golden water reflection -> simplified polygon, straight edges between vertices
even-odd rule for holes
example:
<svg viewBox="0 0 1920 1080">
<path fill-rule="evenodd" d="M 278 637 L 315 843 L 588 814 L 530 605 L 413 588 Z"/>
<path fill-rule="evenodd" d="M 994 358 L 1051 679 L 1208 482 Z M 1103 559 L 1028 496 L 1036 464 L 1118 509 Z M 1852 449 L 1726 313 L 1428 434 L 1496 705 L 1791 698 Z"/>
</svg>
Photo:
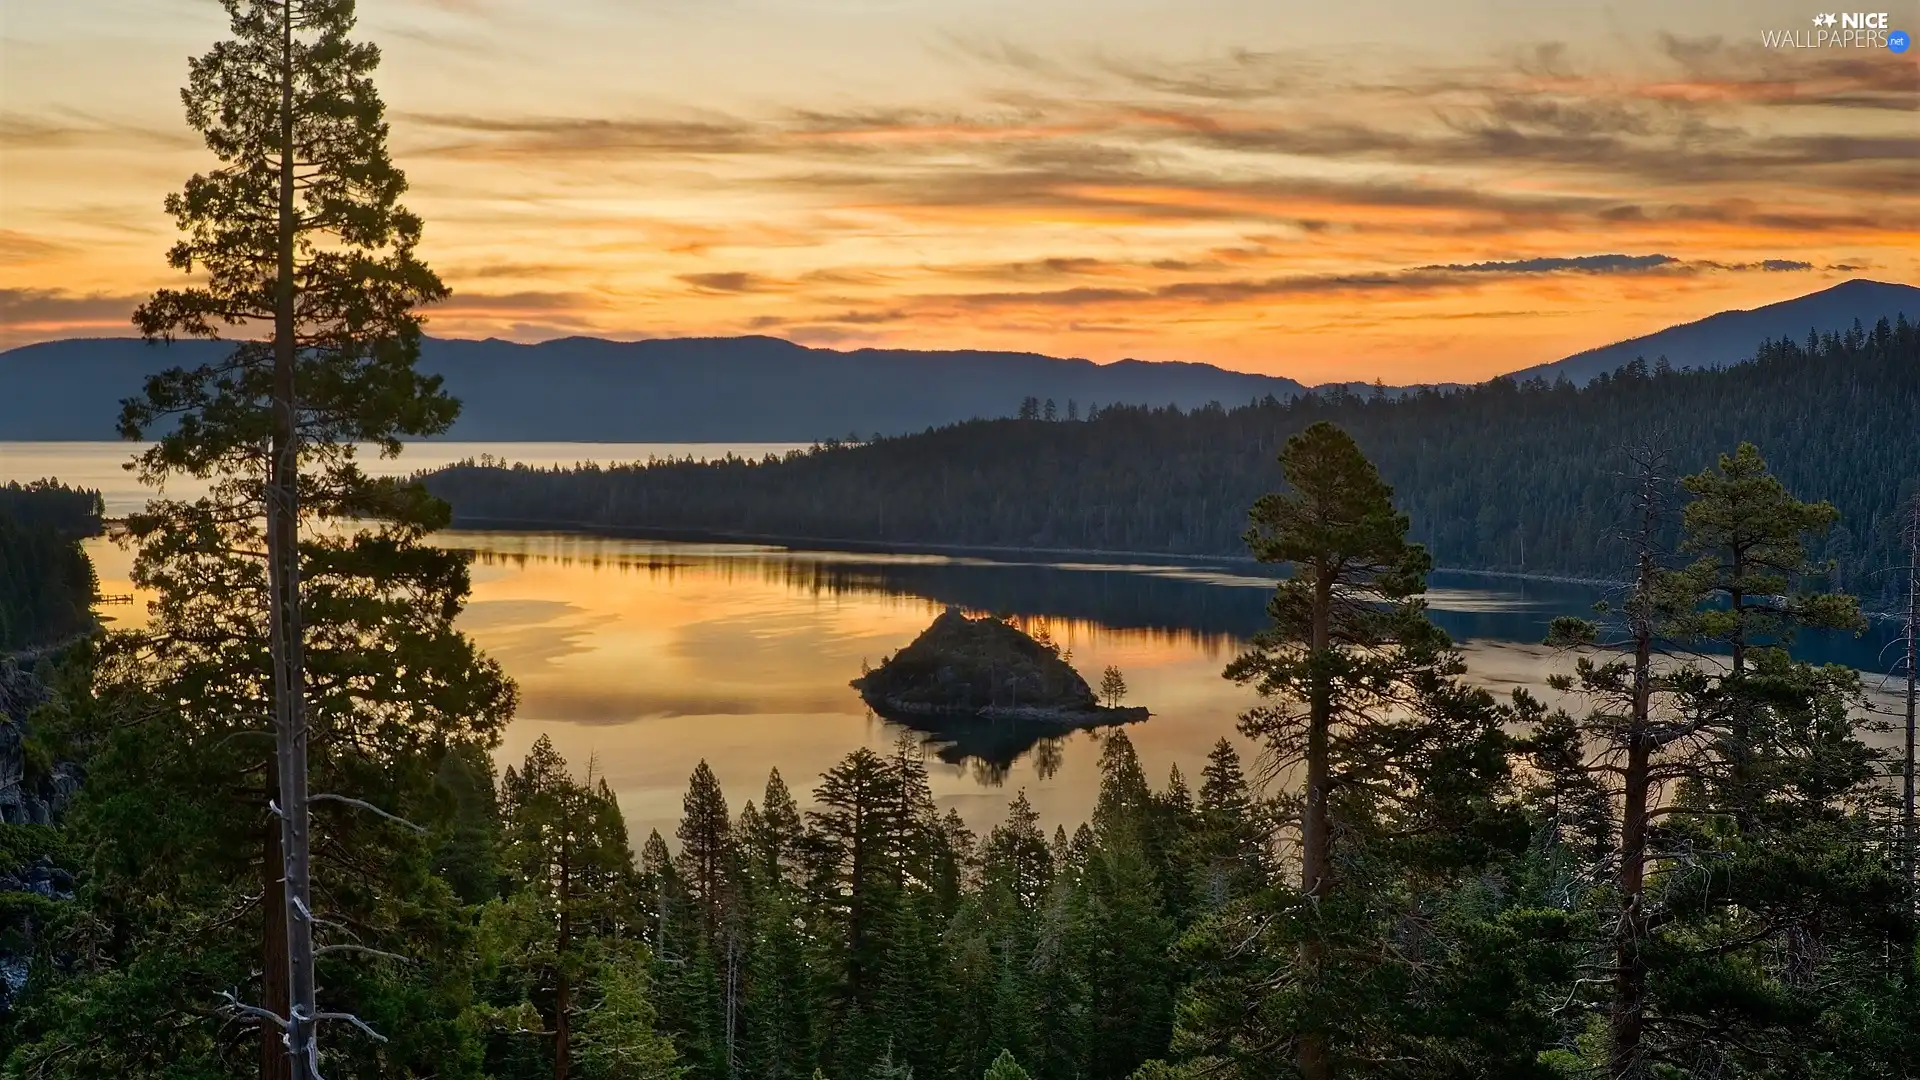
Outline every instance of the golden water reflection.
<svg viewBox="0 0 1920 1080">
<path fill-rule="evenodd" d="M 757 794 L 774 766 L 799 790 L 855 747 L 890 748 L 903 730 L 873 717 L 846 682 L 911 640 L 945 606 L 943 601 L 899 591 L 881 571 L 916 564 L 994 571 L 991 561 L 922 556 L 882 556 L 568 536 L 455 533 L 445 542 L 475 550 L 474 595 L 464 626 L 521 684 L 524 704 L 502 750 L 510 761 L 544 733 L 576 761 L 592 756 L 620 796 L 637 834 L 677 822 L 687 774 L 702 757 L 716 770 L 734 806 Z M 1226 635 L 1155 629 L 1119 629 L 1039 611 L 1015 613 L 1045 627 L 1084 673 L 1115 663 L 1126 672 L 1133 700 L 1154 710 L 1156 717 L 1129 730 L 1148 768 L 1161 777 L 1174 763 L 1194 777 L 1214 739 L 1230 733 L 1248 694 L 1218 677 L 1234 646 Z M 988 762 L 928 760 L 937 798 L 981 830 L 998 821 L 1015 789 L 1024 788 L 1046 820 L 1072 824 L 1091 811 L 1096 782 L 1096 735 L 1078 732 L 1036 747 L 1003 771 Z"/>
<path fill-rule="evenodd" d="M 861 669 L 908 643 L 947 604 L 1012 616 L 1032 632 L 1044 628 L 1085 675 L 1115 664 L 1125 672 L 1132 702 L 1155 714 L 1127 730 L 1156 784 L 1176 765 L 1196 785 L 1207 752 L 1253 700 L 1252 692 L 1221 679 L 1221 671 L 1257 620 L 1271 579 L 1241 572 L 1088 562 L 1041 565 L 945 556 L 802 551 L 759 545 L 681 543 L 584 535 L 453 531 L 440 542 L 473 552 L 473 598 L 461 625 L 520 685 L 523 703 L 499 753 L 502 764 L 515 762 L 542 733 L 579 766 L 591 759 L 618 794 L 637 842 L 650 828 L 672 833 L 688 774 L 702 758 L 716 771 L 735 810 L 758 795 L 776 765 L 802 799 L 821 773 L 857 746 L 889 750 L 905 729 L 873 717 L 847 684 Z M 970 756 L 937 741 L 926 748 L 936 798 L 981 831 L 998 822 L 1015 791 L 1024 788 L 1047 825 L 1085 821 L 1096 797 L 1099 734 L 1078 732 L 1039 742 L 1022 741 L 1009 761 Z M 1556 613 L 1537 599 L 1491 587 L 1435 590 L 1434 603 L 1449 619 L 1496 618 L 1512 622 L 1455 623 L 1484 636 L 1455 631 L 1475 682 L 1502 694 L 1523 685 L 1554 701 L 1544 682 L 1566 659 L 1539 645 L 1534 625 Z M 104 540 L 89 545 L 107 593 L 128 592 L 129 554 Z M 107 609 L 137 624 L 144 606 Z"/>
</svg>

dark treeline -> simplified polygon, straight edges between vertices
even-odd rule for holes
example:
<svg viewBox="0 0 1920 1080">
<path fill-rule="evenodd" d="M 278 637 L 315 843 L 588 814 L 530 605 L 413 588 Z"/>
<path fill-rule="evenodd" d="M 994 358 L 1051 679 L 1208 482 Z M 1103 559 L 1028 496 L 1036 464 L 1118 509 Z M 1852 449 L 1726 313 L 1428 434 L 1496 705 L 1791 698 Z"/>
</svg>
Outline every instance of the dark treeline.
<svg viewBox="0 0 1920 1080">
<path fill-rule="evenodd" d="M 104 505 L 100 492 L 89 489 L 76 489 L 52 480 L 41 480 L 23 484 L 11 481 L 0 487 L 0 515 L 18 524 L 47 526 L 69 537 L 86 537 L 99 535 L 103 528 Z"/>
<path fill-rule="evenodd" d="M 94 491 L 78 491 L 50 482 L 10 483 L 0 487 L 0 652 L 43 646 L 80 633 L 92 625 L 90 610 L 96 594 L 95 574 L 78 541 L 98 533 L 101 526 L 100 496 Z"/>
<path fill-rule="evenodd" d="M 1323 419 L 1348 429 L 1399 492 L 1419 539 L 1442 566 L 1599 577 L 1619 572 L 1612 548 L 1624 482 L 1613 450 L 1642 438 L 1666 443 L 1676 469 L 1696 470 L 1742 438 L 1756 443 L 1791 488 L 1835 503 L 1844 518 L 1815 555 L 1837 563 L 1836 584 L 1868 592 L 1888 586 L 1871 572 L 1898 563 L 1897 508 L 1920 471 L 1920 335 L 1904 320 L 1803 342 L 1769 342 L 1746 364 L 1720 371 L 1679 371 L 1639 362 L 1585 387 L 1497 380 L 1474 387 L 1390 399 L 1348 395 L 1195 410 L 1104 408 L 1092 422 L 986 421 L 764 461 L 666 462 L 630 467 L 541 470 L 458 467 L 429 476 L 427 485 L 468 522 L 528 520 L 620 527 L 884 542 L 1238 555 L 1246 505 L 1272 485 L 1274 453 L 1287 436 Z"/>
</svg>

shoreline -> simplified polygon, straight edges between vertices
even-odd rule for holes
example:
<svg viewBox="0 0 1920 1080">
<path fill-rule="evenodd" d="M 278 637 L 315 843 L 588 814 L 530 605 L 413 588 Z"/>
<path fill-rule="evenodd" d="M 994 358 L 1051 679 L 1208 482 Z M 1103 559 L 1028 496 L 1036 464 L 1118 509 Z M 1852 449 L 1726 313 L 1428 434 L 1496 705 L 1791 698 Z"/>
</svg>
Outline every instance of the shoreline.
<svg viewBox="0 0 1920 1080">
<path fill-rule="evenodd" d="M 874 712 L 884 718 L 893 715 L 928 721 L 973 721 L 1031 723 L 1072 730 L 1092 727 L 1115 726 L 1147 720 L 1153 714 L 1144 706 L 1107 707 L 1097 705 L 1087 710 L 1048 706 L 987 706 L 977 709 L 930 705 L 894 699 L 872 699 L 862 692 L 861 697 Z"/>
</svg>

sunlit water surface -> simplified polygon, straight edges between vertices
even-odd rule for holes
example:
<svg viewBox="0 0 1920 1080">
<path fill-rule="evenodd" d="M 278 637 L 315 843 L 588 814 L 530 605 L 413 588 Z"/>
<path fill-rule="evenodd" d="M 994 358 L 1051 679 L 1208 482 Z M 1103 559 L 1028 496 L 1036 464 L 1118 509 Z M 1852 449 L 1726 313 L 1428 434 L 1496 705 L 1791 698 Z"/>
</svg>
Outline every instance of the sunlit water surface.
<svg viewBox="0 0 1920 1080">
<path fill-rule="evenodd" d="M 1176 765 L 1195 783 L 1208 750 L 1255 700 L 1251 691 L 1222 679 L 1221 670 L 1262 622 L 1273 579 L 1264 567 L 1233 561 L 1176 565 L 1079 560 L 1031 561 L 934 555 L 795 550 L 763 545 L 684 543 L 578 534 L 451 531 L 439 542 L 473 552 L 473 599 L 460 624 L 519 683 L 523 702 L 498 756 L 512 763 L 543 733 L 576 764 L 592 763 L 618 793 L 637 840 L 652 828 L 671 835 L 688 775 L 702 758 L 714 767 L 736 811 L 776 765 L 802 798 L 823 771 L 858 745 L 888 751 L 904 733 L 925 746 L 937 798 L 980 830 L 998 821 L 1014 792 L 1023 788 L 1048 824 L 1084 821 L 1095 799 L 1099 734 L 1083 732 L 1041 739 L 1032 731 L 989 727 L 961 741 L 949 733 L 913 733 L 871 716 L 847 682 L 909 641 L 947 605 L 1012 616 L 1032 631 L 1043 627 L 1093 681 L 1108 663 L 1125 671 L 1131 703 L 1148 707 L 1154 716 L 1127 729 L 1156 782 Z M 1544 691 L 1545 676 L 1567 662 L 1537 644 L 1554 615 L 1587 611 L 1601 592 L 1580 586 L 1437 573 L 1430 599 L 1437 620 L 1461 644 L 1473 681 L 1503 693 L 1518 685 Z M 0 444 L 0 481 L 50 475 L 104 489 L 112 513 L 138 506 L 144 495 L 114 464 L 126 447 L 24 451 L 21 444 Z M 529 462 L 611 461 L 784 448 L 429 444 L 409 449 L 401 462 L 409 469 L 484 453 Z M 1802 646 L 1808 656 L 1876 670 L 1885 631 L 1865 639 L 1815 638 Z M 130 594 L 130 554 L 104 539 L 89 543 L 106 594 Z M 139 603 L 104 609 L 125 622 L 141 621 Z"/>
</svg>

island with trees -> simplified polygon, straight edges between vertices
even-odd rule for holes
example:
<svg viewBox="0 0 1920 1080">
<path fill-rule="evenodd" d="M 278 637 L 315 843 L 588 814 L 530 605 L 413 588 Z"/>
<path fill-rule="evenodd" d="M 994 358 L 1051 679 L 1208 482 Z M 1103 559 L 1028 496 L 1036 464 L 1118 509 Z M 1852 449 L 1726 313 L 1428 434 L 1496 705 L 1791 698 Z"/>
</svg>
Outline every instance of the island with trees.
<svg viewBox="0 0 1920 1080">
<path fill-rule="evenodd" d="M 1035 722 L 1078 727 L 1147 719 L 1148 709 L 1118 707 L 1118 696 L 1108 692 L 1106 705 L 1051 641 L 1032 636 L 1007 621 L 993 616 L 970 617 L 951 605 L 909 645 L 851 682 L 874 711 L 890 718 L 970 718 Z"/>
</svg>

